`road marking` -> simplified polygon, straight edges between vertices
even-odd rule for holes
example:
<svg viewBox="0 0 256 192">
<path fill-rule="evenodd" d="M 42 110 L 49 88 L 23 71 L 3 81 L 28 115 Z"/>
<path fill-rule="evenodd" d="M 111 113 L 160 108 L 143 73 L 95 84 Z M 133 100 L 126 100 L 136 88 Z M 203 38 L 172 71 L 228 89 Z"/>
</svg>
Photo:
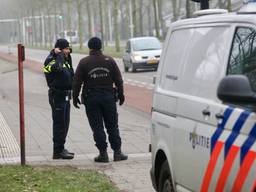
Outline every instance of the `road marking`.
<svg viewBox="0 0 256 192">
<path fill-rule="evenodd" d="M 19 157 L 20 155 L 20 149 L 15 137 L 14 136 L 11 131 L 11 130 L 5 120 L 1 112 L 0 113 L 0 164 L 16 163 L 20 161 Z"/>
<path fill-rule="evenodd" d="M 154 89 L 154 84 L 150 83 L 143 82 L 135 80 L 129 79 L 124 79 L 124 84 L 133 85 L 131 86 L 136 86 L 138 87 L 147 89 L 152 90 Z"/>
</svg>

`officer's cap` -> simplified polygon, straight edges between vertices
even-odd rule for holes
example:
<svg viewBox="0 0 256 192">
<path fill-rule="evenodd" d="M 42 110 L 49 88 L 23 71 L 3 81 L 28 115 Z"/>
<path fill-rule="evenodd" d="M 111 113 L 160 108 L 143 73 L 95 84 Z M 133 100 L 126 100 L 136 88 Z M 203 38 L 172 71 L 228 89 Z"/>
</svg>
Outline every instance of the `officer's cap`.
<svg viewBox="0 0 256 192">
<path fill-rule="evenodd" d="M 55 48 L 60 48 L 61 50 L 66 48 L 70 48 L 69 43 L 66 39 L 58 39 L 55 44 Z"/>
</svg>

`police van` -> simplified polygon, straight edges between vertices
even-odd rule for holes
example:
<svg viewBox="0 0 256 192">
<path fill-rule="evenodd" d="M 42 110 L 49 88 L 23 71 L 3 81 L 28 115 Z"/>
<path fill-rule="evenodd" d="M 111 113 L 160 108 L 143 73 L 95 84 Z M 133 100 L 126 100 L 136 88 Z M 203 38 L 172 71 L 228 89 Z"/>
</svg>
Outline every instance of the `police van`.
<svg viewBox="0 0 256 192">
<path fill-rule="evenodd" d="M 237 13 L 228 13 L 224 10 L 205 10 L 197 12 L 197 17 L 178 21 L 171 25 L 165 41 L 156 80 L 153 100 L 152 115 L 151 138 L 152 168 L 150 172 L 153 185 L 158 192 L 187 191 L 217 192 L 226 191 L 238 192 L 242 191 L 247 192 L 256 191 L 256 85 L 256 3 L 252 3 Z"/>
</svg>

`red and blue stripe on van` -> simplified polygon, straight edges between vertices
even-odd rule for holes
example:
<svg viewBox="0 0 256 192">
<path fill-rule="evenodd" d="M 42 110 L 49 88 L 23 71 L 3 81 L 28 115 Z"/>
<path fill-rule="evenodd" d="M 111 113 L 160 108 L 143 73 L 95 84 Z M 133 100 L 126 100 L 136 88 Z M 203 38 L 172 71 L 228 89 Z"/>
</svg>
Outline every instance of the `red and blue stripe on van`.
<svg viewBox="0 0 256 192">
<path fill-rule="evenodd" d="M 223 191 L 227 180 L 230 173 L 232 169 L 232 166 L 240 150 L 240 167 L 233 184 L 232 191 L 240 191 L 242 188 L 248 174 L 252 166 L 256 159 L 256 153 L 250 150 L 256 140 L 256 124 L 254 124 L 247 138 L 241 147 L 233 144 L 239 135 L 242 128 L 249 116 L 250 116 L 251 112 L 247 111 L 243 111 L 239 116 L 236 121 L 229 136 L 225 141 L 221 141 L 220 137 L 224 130 L 227 122 L 230 118 L 235 109 L 235 108 L 228 107 L 224 112 L 222 122 L 218 124 L 218 126 L 216 130 L 211 138 L 211 155 L 204 176 L 201 187 L 201 191 L 204 192 L 208 191 L 211 181 L 217 162 L 221 155 L 220 155 L 223 148 L 224 148 L 224 163 L 219 174 L 216 186 L 215 191 Z"/>
</svg>

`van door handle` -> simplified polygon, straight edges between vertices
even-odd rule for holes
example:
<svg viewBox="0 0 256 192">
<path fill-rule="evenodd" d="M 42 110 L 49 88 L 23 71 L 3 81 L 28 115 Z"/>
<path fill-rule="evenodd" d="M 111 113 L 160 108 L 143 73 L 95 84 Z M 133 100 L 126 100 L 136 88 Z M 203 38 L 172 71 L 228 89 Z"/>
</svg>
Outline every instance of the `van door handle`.
<svg viewBox="0 0 256 192">
<path fill-rule="evenodd" d="M 206 116 L 210 116 L 211 112 L 210 113 L 209 109 L 204 109 L 202 112 L 203 115 Z"/>
<path fill-rule="evenodd" d="M 216 113 L 218 114 L 215 114 L 216 119 L 223 119 L 224 117 L 225 116 L 221 113 Z"/>
</svg>

